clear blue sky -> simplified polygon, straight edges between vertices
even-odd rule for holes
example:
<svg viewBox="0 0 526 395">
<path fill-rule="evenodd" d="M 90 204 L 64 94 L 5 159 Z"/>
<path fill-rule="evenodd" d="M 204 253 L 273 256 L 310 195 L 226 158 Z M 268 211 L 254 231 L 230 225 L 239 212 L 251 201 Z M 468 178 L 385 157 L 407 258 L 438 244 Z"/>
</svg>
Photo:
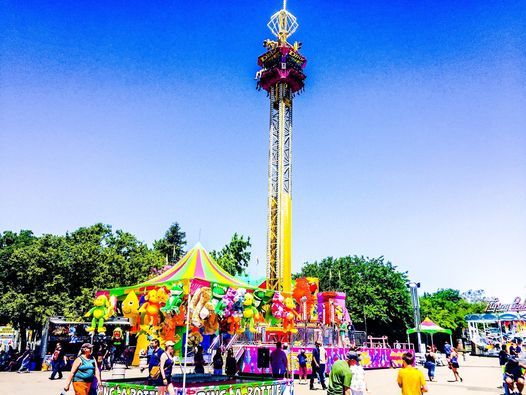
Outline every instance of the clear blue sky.
<svg viewBox="0 0 526 395">
<path fill-rule="evenodd" d="M 304 42 L 303 53 L 308 58 L 306 92 L 295 100 L 293 158 L 294 270 L 305 261 L 350 254 L 386 257 L 429 290 L 441 287 L 480 288 L 505 299 L 526 294 L 523 276 L 526 248 L 526 1 L 301 1 L 289 0 L 289 8 L 297 17 L 301 27 L 293 38 Z M 264 51 L 261 42 L 270 35 L 265 23 L 281 7 L 278 1 L 4 1 L 0 5 L 0 230 L 32 229 L 37 233 L 62 233 L 101 221 L 133 233 L 148 244 L 161 236 L 172 221 L 179 221 L 192 245 L 199 237 L 207 249 L 221 248 L 235 231 L 251 236 L 253 243 L 253 275 L 263 275 L 265 258 L 268 130 L 268 103 L 264 92 L 255 91 L 256 58 Z"/>
</svg>

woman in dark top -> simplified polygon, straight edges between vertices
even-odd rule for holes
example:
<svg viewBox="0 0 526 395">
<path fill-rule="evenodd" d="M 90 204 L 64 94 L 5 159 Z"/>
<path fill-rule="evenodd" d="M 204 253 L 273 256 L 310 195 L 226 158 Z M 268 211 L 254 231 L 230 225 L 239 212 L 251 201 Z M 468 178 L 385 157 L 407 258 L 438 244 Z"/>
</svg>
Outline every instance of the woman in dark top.
<svg viewBox="0 0 526 395">
<path fill-rule="evenodd" d="M 162 377 L 163 383 L 166 387 L 167 391 L 170 395 L 175 395 L 175 392 L 172 381 L 172 373 L 174 362 L 174 342 L 168 340 L 165 344 L 165 351 L 162 355 L 160 359 L 160 370 Z"/>
<path fill-rule="evenodd" d="M 203 354 L 203 347 L 199 345 L 196 352 L 194 356 L 194 361 L 195 373 L 204 373 L 204 368 L 205 362 Z"/>
<path fill-rule="evenodd" d="M 425 355 L 425 362 L 424 366 L 428 371 L 428 375 L 429 381 L 434 381 L 436 362 L 436 355 L 433 351 L 433 347 L 428 347 L 428 351 Z"/>
<path fill-rule="evenodd" d="M 458 371 L 459 367 L 458 358 L 458 354 L 455 348 L 452 348 L 449 360 L 449 365 L 454 375 L 455 381 L 461 380 L 459 381 L 462 382 L 463 380 L 461 376 L 459 375 Z"/>
<path fill-rule="evenodd" d="M 222 357 L 220 348 L 217 348 L 215 354 L 213 358 L 213 363 L 214 375 L 222 375 L 223 371 L 223 357 Z"/>
<path fill-rule="evenodd" d="M 233 355 L 233 351 L 230 347 L 227 352 L 226 364 L 226 368 L 225 372 L 227 376 L 233 377 L 236 375 L 237 371 L 237 362 Z"/>
</svg>

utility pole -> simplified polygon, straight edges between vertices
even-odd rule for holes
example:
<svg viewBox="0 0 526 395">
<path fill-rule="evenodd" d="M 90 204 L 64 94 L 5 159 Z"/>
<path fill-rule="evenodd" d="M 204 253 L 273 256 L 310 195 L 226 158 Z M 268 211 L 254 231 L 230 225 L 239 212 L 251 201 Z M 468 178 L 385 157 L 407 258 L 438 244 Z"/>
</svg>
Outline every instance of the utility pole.
<svg viewBox="0 0 526 395">
<path fill-rule="evenodd" d="M 420 283 L 411 282 L 407 285 L 410 289 L 413 309 L 413 313 L 418 342 L 418 347 L 419 353 L 423 353 L 422 346 L 420 327 L 421 320 L 420 313 L 420 308 L 418 294 L 418 288 L 420 288 Z"/>
</svg>

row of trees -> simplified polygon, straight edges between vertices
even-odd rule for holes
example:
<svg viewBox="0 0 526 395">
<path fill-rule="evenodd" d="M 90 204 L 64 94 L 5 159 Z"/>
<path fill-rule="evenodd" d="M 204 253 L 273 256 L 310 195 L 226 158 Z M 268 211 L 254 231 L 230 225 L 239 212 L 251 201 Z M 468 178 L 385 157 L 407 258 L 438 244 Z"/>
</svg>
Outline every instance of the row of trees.
<svg viewBox="0 0 526 395">
<path fill-rule="evenodd" d="M 18 233 L 7 231 L 0 234 L 0 324 L 12 323 L 25 335 L 25 329 L 39 330 L 47 317 L 61 315 L 71 318 L 76 318 L 90 307 L 95 291 L 136 283 L 144 280 L 179 260 L 186 251 L 186 234 L 177 223 L 173 223 L 162 238 L 154 242 L 152 249 L 131 234 L 121 230 L 113 231 L 110 225 L 99 224 L 80 228 L 64 235 L 45 235 L 37 237 L 31 231 L 23 230 Z M 296 277 L 319 277 L 321 290 L 346 292 L 348 309 L 356 326 L 372 335 L 388 335 L 392 338 L 404 339 L 406 328 L 413 325 L 407 274 L 382 257 L 347 256 L 339 258 L 328 257 L 320 261 L 305 263 Z M 482 291 L 471 291 L 462 295 L 458 290 L 444 289 L 421 297 L 421 317 L 428 316 L 439 325 L 452 330 L 459 336 L 464 325 L 464 315 L 482 311 L 484 307 Z M 232 275 L 244 274 L 250 262 L 250 239 L 236 233 L 226 246 L 210 253 L 222 267 Z"/>
<path fill-rule="evenodd" d="M 0 234 L 0 324 L 10 323 L 20 330 L 23 346 L 26 341 L 24 337 L 27 329 L 40 330 L 48 316 L 63 316 L 77 320 L 81 313 L 90 309 L 95 291 L 141 282 L 154 275 L 168 264 L 173 264 L 185 254 L 186 236 L 178 224 L 174 223 L 160 240 L 155 241 L 152 249 L 131 234 L 121 230 L 113 231 L 110 225 L 98 224 L 88 227 L 83 227 L 64 235 L 54 235 L 48 234 L 38 237 L 28 230 L 18 232 L 6 231 Z M 251 253 L 245 250 L 250 246 L 250 239 L 234 234 L 232 241 L 221 250 L 213 253 L 229 272 L 240 275 L 247 266 Z"/>
</svg>

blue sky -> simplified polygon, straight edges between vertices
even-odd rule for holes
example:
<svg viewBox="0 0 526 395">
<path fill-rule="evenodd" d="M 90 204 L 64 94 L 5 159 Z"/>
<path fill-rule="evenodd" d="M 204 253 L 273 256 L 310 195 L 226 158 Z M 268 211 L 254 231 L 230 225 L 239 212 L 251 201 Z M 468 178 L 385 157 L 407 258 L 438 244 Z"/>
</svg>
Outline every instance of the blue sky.
<svg viewBox="0 0 526 395">
<path fill-rule="evenodd" d="M 430 291 L 443 287 L 486 289 L 488 293 L 506 299 L 526 295 L 524 280 L 498 280 L 516 277 L 526 260 L 526 3 L 519 1 L 290 1 L 288 9 L 296 15 L 301 26 L 293 38 L 303 42 L 303 54 L 308 58 L 306 92 L 295 100 L 293 158 L 293 258 L 295 271 L 306 261 L 350 254 L 386 257 Z M 265 23 L 280 6 L 280 1 L 153 1 L 145 2 L 0 1 L 0 230 L 32 229 L 37 233 L 61 233 L 101 221 L 131 232 L 147 243 L 161 237 L 172 221 L 180 222 L 191 245 L 200 238 L 207 249 L 221 248 L 235 231 L 251 237 L 253 242 L 252 275 L 263 275 L 265 258 L 268 131 L 268 103 L 264 92 L 256 92 L 254 77 L 264 38 L 271 38 Z"/>
</svg>

